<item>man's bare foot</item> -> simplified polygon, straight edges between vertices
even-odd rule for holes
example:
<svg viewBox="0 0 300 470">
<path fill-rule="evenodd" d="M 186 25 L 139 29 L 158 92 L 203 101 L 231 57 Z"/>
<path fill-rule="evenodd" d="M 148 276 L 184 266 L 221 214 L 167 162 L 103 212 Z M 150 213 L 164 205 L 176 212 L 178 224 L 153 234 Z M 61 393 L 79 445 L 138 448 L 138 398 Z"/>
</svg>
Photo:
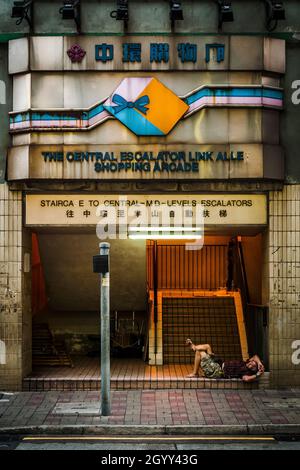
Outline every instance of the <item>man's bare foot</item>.
<svg viewBox="0 0 300 470">
<path fill-rule="evenodd" d="M 189 374 L 185 377 L 190 378 L 198 378 L 199 377 L 198 374 L 190 373 L 192 374 Z"/>
<path fill-rule="evenodd" d="M 186 339 L 186 345 L 188 345 L 188 346 L 193 344 L 191 339 L 187 338 L 189 339 Z"/>
</svg>

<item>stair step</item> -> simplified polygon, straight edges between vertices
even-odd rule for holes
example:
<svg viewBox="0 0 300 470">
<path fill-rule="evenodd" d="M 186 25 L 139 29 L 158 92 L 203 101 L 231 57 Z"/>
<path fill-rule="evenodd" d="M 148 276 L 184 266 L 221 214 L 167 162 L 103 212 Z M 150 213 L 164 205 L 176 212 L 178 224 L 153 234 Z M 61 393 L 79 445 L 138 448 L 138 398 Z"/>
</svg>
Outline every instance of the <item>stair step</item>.
<svg viewBox="0 0 300 470">
<path fill-rule="evenodd" d="M 173 298 L 163 298 L 163 351 L 164 363 L 168 364 L 193 362 L 194 356 L 190 349 L 186 347 L 185 342 L 186 338 L 190 337 L 195 344 L 211 344 L 216 354 L 224 359 L 242 359 L 239 333 L 235 309 L 234 299 L 225 297 L 193 297 L 189 298 L 179 297 Z"/>
<path fill-rule="evenodd" d="M 36 366 L 41 365 L 45 366 L 49 365 L 50 366 L 54 365 L 61 366 L 72 366 L 72 362 L 67 352 L 64 347 L 63 343 L 60 341 L 56 344 L 55 339 L 50 330 L 48 324 L 33 324 L 33 328 L 32 333 L 33 336 L 32 341 L 32 357 L 33 365 Z"/>
</svg>

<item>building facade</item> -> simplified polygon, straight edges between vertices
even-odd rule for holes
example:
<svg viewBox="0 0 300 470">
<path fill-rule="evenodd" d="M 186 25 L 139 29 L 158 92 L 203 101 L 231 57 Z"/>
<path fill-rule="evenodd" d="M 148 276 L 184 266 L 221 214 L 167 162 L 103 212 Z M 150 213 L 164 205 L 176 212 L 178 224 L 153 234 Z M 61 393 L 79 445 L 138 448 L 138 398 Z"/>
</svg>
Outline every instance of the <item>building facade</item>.
<svg viewBox="0 0 300 470">
<path fill-rule="evenodd" d="M 99 241 L 106 240 L 105 217 L 113 215 L 118 232 L 125 223 L 122 218 L 131 216 L 131 230 L 109 236 L 111 247 L 111 315 L 117 341 L 126 341 L 126 334 L 143 333 L 143 358 L 151 365 L 188 361 L 183 344 L 185 336 L 193 336 L 196 341 L 211 342 L 223 357 L 245 357 L 252 352 L 259 352 L 268 366 L 270 386 L 300 385 L 300 322 L 299 309 L 300 165 L 297 158 L 300 141 L 298 129 L 300 113 L 300 7 L 298 1 L 284 1 L 285 20 L 268 23 L 265 1 L 232 1 L 234 20 L 220 24 L 218 7 L 214 1 L 181 1 L 184 19 L 171 21 L 169 1 L 128 1 L 129 17 L 125 22 L 110 16 L 118 2 L 82 1 L 79 22 L 63 19 L 59 11 L 64 2 L 34 1 L 33 6 L 31 27 L 25 20 L 17 27 L 11 16 L 11 2 L 1 2 L 0 87 L 1 138 L 0 157 L 0 389 L 21 390 L 23 378 L 32 371 L 32 353 L 35 348 L 34 325 L 47 323 L 56 337 L 62 337 L 72 354 L 90 354 L 98 337 L 99 326 L 97 277 L 92 271 L 92 256 L 97 253 Z M 199 206 L 204 227 L 203 249 L 186 249 L 186 240 L 173 241 L 174 223 L 178 211 L 187 218 L 185 224 L 196 227 L 195 210 Z M 163 210 L 168 217 L 168 234 L 164 233 L 160 217 Z M 133 329 L 118 336 L 123 322 L 133 322 Z M 194 227 L 187 236 L 194 243 Z M 149 231 L 155 220 L 159 230 Z M 181 221 L 181 235 L 187 234 Z"/>
</svg>

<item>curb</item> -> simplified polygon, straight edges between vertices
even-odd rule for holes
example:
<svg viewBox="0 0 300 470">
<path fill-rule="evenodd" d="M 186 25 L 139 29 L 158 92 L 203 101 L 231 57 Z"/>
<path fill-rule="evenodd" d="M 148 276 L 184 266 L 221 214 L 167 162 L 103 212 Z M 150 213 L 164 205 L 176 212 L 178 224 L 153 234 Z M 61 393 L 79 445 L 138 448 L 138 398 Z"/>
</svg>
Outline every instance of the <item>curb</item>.
<svg viewBox="0 0 300 470">
<path fill-rule="evenodd" d="M 38 435 L 82 435 L 86 436 L 93 435 L 119 436 L 140 435 L 163 435 L 167 436 L 192 435 L 225 435 L 229 436 L 246 435 L 255 435 L 259 436 L 264 435 L 300 435 L 300 424 L 258 424 L 256 425 L 225 425 L 211 426 L 207 425 L 203 426 L 193 425 L 170 426 L 156 425 L 149 426 L 141 425 L 67 425 L 60 426 L 54 425 L 25 426 L 13 427 L 4 427 L 0 428 L 0 434 L 29 435 L 27 434 Z"/>
</svg>

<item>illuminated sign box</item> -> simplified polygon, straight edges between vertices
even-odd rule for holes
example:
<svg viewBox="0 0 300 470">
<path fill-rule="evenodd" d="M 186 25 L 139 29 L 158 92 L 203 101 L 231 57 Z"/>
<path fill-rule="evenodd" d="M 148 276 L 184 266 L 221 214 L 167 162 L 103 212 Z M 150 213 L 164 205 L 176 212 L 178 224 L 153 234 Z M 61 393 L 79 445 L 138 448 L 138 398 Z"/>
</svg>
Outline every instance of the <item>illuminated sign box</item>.
<svg viewBox="0 0 300 470">
<path fill-rule="evenodd" d="M 160 195 L 115 195 L 75 194 L 69 195 L 47 194 L 26 194 L 26 226 L 81 226 L 86 225 L 95 226 L 100 220 L 113 214 L 114 222 L 118 225 L 123 225 L 129 220 L 136 226 L 145 226 L 142 217 L 146 215 L 147 223 L 161 227 L 174 218 L 176 227 L 176 216 L 182 214 L 192 227 L 197 227 L 197 217 L 200 213 L 205 227 L 226 226 L 240 227 L 245 226 L 267 226 L 267 196 L 262 194 L 236 194 Z"/>
</svg>

